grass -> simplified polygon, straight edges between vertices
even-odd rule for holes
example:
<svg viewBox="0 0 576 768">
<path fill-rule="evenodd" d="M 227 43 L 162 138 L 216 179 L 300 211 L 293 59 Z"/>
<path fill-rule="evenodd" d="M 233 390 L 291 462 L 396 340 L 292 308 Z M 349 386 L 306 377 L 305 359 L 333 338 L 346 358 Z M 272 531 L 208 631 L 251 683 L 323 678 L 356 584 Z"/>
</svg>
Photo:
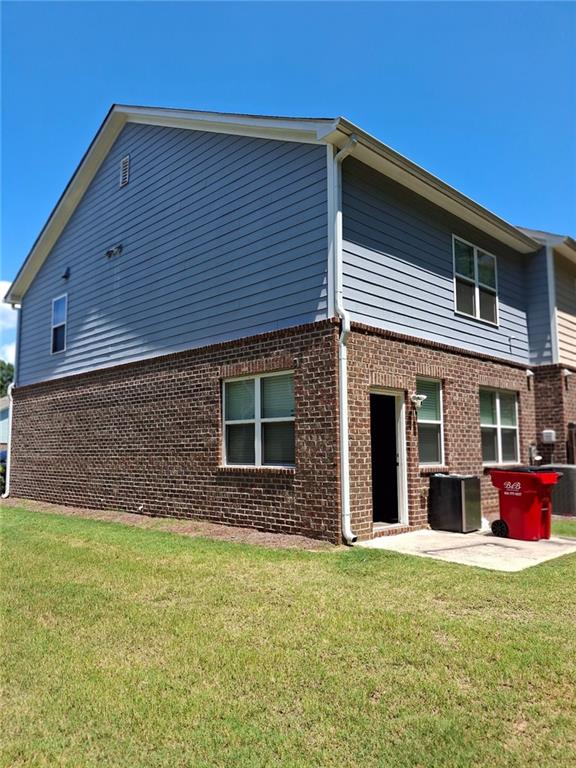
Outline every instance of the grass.
<svg viewBox="0 0 576 768">
<path fill-rule="evenodd" d="M 82 519 L 4 508 L 2 526 L 2 766 L 108 767 L 315 766 L 410 768 L 573 766 L 576 762 L 576 557 L 568 556 L 516 574 L 496 573 L 381 551 L 358 550 L 317 553 L 275 550 L 197 539 Z"/>
<path fill-rule="evenodd" d="M 576 520 L 572 519 L 567 519 L 565 520 L 554 520 L 552 524 L 552 535 L 572 538 L 576 538 Z"/>
</svg>

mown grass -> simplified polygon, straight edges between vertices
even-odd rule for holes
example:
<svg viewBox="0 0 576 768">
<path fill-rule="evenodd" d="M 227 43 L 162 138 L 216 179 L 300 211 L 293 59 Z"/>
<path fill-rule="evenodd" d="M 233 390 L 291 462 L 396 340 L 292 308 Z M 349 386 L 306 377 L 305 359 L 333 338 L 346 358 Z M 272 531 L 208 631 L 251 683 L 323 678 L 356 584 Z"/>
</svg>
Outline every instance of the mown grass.
<svg viewBox="0 0 576 768">
<path fill-rule="evenodd" d="M 576 538 L 576 519 L 566 519 L 564 520 L 553 520 L 552 525 L 552 535 L 572 538 Z"/>
<path fill-rule="evenodd" d="M 573 766 L 576 762 L 576 556 L 564 557 L 517 574 L 496 573 L 381 551 L 356 550 L 320 553 L 272 550 L 200 539 L 6 507 L 2 511 L 2 676 L 3 682 L 2 765 L 84 767 L 284 766 L 489 767 Z"/>
</svg>

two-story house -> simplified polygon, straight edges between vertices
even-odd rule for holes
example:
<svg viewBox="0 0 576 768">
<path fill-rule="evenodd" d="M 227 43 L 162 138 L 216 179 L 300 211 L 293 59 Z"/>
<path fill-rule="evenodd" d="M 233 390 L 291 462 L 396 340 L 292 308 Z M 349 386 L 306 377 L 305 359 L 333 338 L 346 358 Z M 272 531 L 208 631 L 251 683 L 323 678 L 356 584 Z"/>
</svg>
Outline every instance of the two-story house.
<svg viewBox="0 0 576 768">
<path fill-rule="evenodd" d="M 555 461 L 565 461 L 569 422 L 576 421 L 575 242 L 514 227 L 344 119 L 297 119 L 113 106 L 5 297 L 19 312 L 9 476 L 11 494 L 67 504 L 192 517 L 349 542 L 427 525 L 428 476 L 436 471 L 482 475 L 484 516 L 496 512 L 496 498 L 485 472 L 489 466 L 528 462 L 545 449 Z M 557 431 L 553 454 L 540 440 L 544 428 Z"/>
</svg>

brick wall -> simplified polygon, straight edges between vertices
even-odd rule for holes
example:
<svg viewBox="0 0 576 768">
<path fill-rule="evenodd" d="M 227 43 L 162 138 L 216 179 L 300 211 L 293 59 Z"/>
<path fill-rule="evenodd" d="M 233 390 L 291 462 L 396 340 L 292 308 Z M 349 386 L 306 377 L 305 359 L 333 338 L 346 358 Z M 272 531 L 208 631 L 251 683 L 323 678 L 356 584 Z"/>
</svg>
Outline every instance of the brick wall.
<svg viewBox="0 0 576 768">
<path fill-rule="evenodd" d="M 562 464 L 568 461 L 567 449 L 568 431 L 567 427 L 569 422 L 576 422 L 576 370 L 570 369 L 562 365 L 551 365 L 535 368 L 536 416 L 536 422 L 538 437 L 538 447 L 545 463 L 553 463 Z M 541 440 L 541 434 L 543 429 L 552 429 L 556 431 L 556 442 L 552 444 L 544 444 Z M 572 375 L 567 377 L 563 375 L 563 370 L 573 370 Z"/>
<path fill-rule="evenodd" d="M 115 508 L 148 514 L 203 518 L 218 522 L 307 535 L 340 541 L 338 426 L 337 327 L 328 321 L 30 386 L 14 389 L 12 491 L 14 495 L 80 506 Z M 558 372 L 529 381 L 523 367 L 355 324 L 349 342 L 350 484 L 354 532 L 364 539 L 372 535 L 372 495 L 369 392 L 385 388 L 402 390 L 406 409 L 406 427 L 409 523 L 414 528 L 427 525 L 429 473 L 436 471 L 482 475 L 483 512 L 489 517 L 497 513 L 497 496 L 482 468 L 478 390 L 481 385 L 516 391 L 519 396 L 521 462 L 527 463 L 529 444 L 536 439 L 535 391 L 539 403 L 549 403 Z M 221 381 L 225 377 L 294 369 L 296 409 L 296 469 L 221 467 Z M 410 401 L 418 377 L 438 378 L 443 384 L 445 467 L 425 470 L 419 469 L 415 410 Z M 576 376 L 567 382 L 562 407 L 576 421 Z"/>
<path fill-rule="evenodd" d="M 14 419 L 11 487 L 13 495 L 79 506 L 112 508 L 149 514 L 207 518 L 212 521 L 337 540 L 340 535 L 338 482 L 337 329 L 332 323 L 321 323 L 75 376 L 14 390 Z M 255 468 L 250 470 L 221 467 L 221 378 L 294 368 L 296 412 L 296 469 Z"/>
<path fill-rule="evenodd" d="M 483 513 L 490 517 L 497 513 L 497 495 L 482 467 L 479 402 L 479 389 L 482 385 L 516 391 L 519 396 L 521 462 L 528 463 L 529 443 L 535 440 L 535 419 L 534 394 L 523 367 L 461 353 L 439 344 L 429 344 L 355 325 L 349 341 L 349 380 L 351 503 L 354 531 L 361 538 L 370 537 L 372 529 L 372 508 L 369 395 L 371 391 L 384 388 L 397 389 L 403 391 L 406 408 L 406 426 L 409 522 L 412 527 L 427 526 L 429 473 L 438 471 L 479 474 L 482 478 Z M 409 398 L 416 390 L 416 377 L 428 377 L 443 380 L 445 463 L 443 468 L 423 471 L 419 469 L 416 415 Z"/>
</svg>

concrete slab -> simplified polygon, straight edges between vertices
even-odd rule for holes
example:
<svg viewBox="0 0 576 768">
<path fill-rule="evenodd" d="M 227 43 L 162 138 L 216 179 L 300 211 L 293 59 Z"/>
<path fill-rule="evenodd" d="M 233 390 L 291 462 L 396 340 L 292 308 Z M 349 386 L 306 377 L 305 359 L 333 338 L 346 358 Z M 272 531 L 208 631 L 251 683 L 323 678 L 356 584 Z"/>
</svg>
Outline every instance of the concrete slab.
<svg viewBox="0 0 576 768">
<path fill-rule="evenodd" d="M 494 537 L 491 533 L 480 532 L 465 534 L 426 530 L 412 532 L 378 538 L 357 544 L 361 547 L 391 551 L 499 571 L 517 572 L 566 554 L 576 554 L 576 539 L 556 537 L 536 542 L 528 542 Z"/>
</svg>

